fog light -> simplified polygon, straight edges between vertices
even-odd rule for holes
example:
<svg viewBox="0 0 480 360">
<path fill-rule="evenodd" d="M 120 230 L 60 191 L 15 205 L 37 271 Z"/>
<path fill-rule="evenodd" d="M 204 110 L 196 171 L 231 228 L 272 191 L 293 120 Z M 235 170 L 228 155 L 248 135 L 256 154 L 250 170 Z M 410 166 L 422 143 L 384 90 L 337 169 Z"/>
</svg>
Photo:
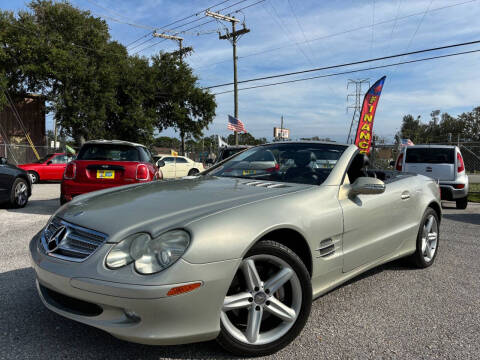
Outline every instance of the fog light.
<svg viewBox="0 0 480 360">
<path fill-rule="evenodd" d="M 135 322 L 140 322 L 140 316 L 138 315 L 132 310 L 125 309 L 124 311 L 127 318 Z"/>
</svg>

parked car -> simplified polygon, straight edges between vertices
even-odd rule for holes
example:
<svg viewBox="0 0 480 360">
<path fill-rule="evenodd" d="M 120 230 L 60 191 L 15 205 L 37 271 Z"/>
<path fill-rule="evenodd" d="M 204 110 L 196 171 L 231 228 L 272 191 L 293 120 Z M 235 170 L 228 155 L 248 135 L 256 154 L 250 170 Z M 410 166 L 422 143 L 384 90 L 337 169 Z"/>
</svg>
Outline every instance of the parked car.
<svg viewBox="0 0 480 360">
<path fill-rule="evenodd" d="M 440 185 L 442 200 L 455 201 L 457 209 L 466 209 L 468 202 L 468 194 L 469 184 L 462 155 L 458 147 L 451 145 L 415 145 L 404 147 L 397 160 L 396 166 L 397 170 L 425 175 L 438 181 Z"/>
<path fill-rule="evenodd" d="M 232 146 L 228 146 L 220 147 L 218 153 L 215 163 L 216 164 L 236 154 L 252 147 L 253 146 L 247 145 L 236 145 Z"/>
<path fill-rule="evenodd" d="M 68 164 L 63 175 L 63 180 L 61 184 L 61 191 L 60 202 L 63 204 L 71 200 L 76 196 L 89 192 L 123 185 L 148 182 L 162 178 L 162 174 L 157 168 L 153 161 L 151 154 L 145 146 L 125 141 L 113 140 L 96 140 L 87 142 L 80 148 L 77 158 Z"/>
<path fill-rule="evenodd" d="M 180 344 L 216 339 L 226 350 L 238 355 L 259 356 L 273 353 L 289 344 L 301 331 L 309 316 L 312 300 L 371 268 L 398 258 L 408 257 L 416 267 L 425 268 L 433 264 L 438 250 L 441 213 L 439 188 L 435 181 L 425 176 L 388 171 L 366 171 L 367 159 L 356 146 L 313 142 L 290 142 L 269 144 L 253 148 L 194 177 L 86 194 L 57 210 L 43 229 L 29 243 L 40 296 L 45 306 L 63 316 L 104 330 L 121 339 L 146 344 Z M 262 178 L 250 173 L 234 176 L 228 171 L 240 157 L 248 158 L 266 150 L 273 154 L 291 154 L 292 166 L 278 171 L 263 173 Z M 328 153 L 328 161 L 337 155 L 333 168 L 314 168 L 310 165 L 318 160 L 314 153 Z"/>
<path fill-rule="evenodd" d="M 182 156 L 162 155 L 159 159 L 156 164 L 162 171 L 164 179 L 169 179 L 187 176 L 192 176 L 196 175 L 200 172 L 204 171 L 204 167 L 202 163 L 194 161 L 186 157 Z"/>
<path fill-rule="evenodd" d="M 7 203 L 12 207 L 22 208 L 27 204 L 32 192 L 32 188 L 29 176 L 26 171 L 8 163 L 6 158 L 0 157 L 0 203 Z"/>
<path fill-rule="evenodd" d="M 23 169 L 27 171 L 33 184 L 39 182 L 40 180 L 45 181 L 52 180 L 57 181 L 62 180 L 63 174 L 65 170 L 67 163 L 74 159 L 74 156 L 69 154 L 63 153 L 51 153 L 53 154 L 48 154 L 39 160 L 31 163 L 18 165 L 18 167 Z"/>
</svg>

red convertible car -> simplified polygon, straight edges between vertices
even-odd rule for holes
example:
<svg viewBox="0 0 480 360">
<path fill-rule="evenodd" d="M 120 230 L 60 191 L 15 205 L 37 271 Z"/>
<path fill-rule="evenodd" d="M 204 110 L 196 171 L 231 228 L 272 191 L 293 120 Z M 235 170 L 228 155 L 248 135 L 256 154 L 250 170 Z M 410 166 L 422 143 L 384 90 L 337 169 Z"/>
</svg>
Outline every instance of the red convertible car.
<svg viewBox="0 0 480 360">
<path fill-rule="evenodd" d="M 25 164 L 18 165 L 18 167 L 23 169 L 27 171 L 30 177 L 32 183 L 36 183 L 41 180 L 62 180 L 63 174 L 65 170 L 67 163 L 73 160 L 73 156 L 69 154 L 63 153 L 54 153 L 52 154 L 48 154 L 41 159 L 33 163 Z"/>
</svg>

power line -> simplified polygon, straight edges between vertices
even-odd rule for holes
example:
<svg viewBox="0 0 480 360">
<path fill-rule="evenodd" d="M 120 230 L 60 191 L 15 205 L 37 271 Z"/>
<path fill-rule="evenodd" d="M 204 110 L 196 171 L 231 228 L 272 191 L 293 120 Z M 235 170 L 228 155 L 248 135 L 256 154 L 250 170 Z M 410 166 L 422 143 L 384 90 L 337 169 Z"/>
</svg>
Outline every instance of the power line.
<svg viewBox="0 0 480 360">
<path fill-rule="evenodd" d="M 207 24 L 216 22 L 216 20 L 209 20 L 185 30 L 178 31 L 173 34 L 174 35 L 184 34 L 185 33 L 191 30 L 202 26 Z M 233 11 L 229 14 L 237 13 L 248 8 L 256 5 L 265 1 L 267 0 L 260 0 L 256 2 L 236 10 Z M 249 0 L 241 0 L 233 4 L 218 10 L 218 12 L 223 11 L 227 9 Z M 139 50 L 132 55 L 135 55 L 157 45 L 164 41 L 161 41 L 156 43 Z M 171 29 L 166 32 L 171 32 L 171 30 L 187 25 L 205 18 L 205 16 L 204 16 L 200 18 Z M 213 6 L 209 8 L 212 8 L 216 6 Z"/>
<path fill-rule="evenodd" d="M 307 43 L 326 39 L 366 29 L 371 28 L 372 24 L 366 25 L 349 29 L 342 31 L 321 36 L 309 39 L 305 41 Z M 401 17 L 395 16 L 395 18 L 381 21 L 373 24 L 375 26 L 381 25 L 393 22 L 397 22 L 408 18 L 424 14 L 424 10 L 420 12 L 412 13 Z M 239 59 L 251 57 L 260 55 L 290 47 L 295 46 L 291 44 L 281 46 L 277 47 L 263 50 L 245 55 L 239 57 Z M 469 0 L 462 2 L 444 6 L 439 7 L 429 10 L 430 13 L 437 11 L 446 9 L 479 1 L 477 0 Z M 209 64 L 208 67 L 230 61 L 231 60 L 224 60 L 215 63 Z M 299 44 L 305 43 L 303 42 L 299 42 Z M 204 66 L 203 68 L 208 66 Z"/>
<path fill-rule="evenodd" d="M 334 73 L 304 78 L 285 81 L 254 86 L 237 89 L 240 90 L 238 91 L 272 86 L 284 84 L 304 81 L 321 78 L 337 76 L 348 74 L 361 72 L 401 65 L 432 60 L 462 55 L 475 53 L 480 52 L 480 49 L 474 50 L 448 54 L 425 58 L 394 63 L 385 65 L 381 65 L 373 67 L 366 68 Z M 233 91 L 231 90 L 212 94 L 217 95 L 229 93 Z"/>
<path fill-rule="evenodd" d="M 292 72 L 268 76 L 261 77 L 238 81 L 238 83 L 244 83 L 275 78 L 288 76 L 311 72 L 313 72 L 330 69 L 355 65 L 388 59 L 405 56 L 446 49 L 476 44 L 480 43 L 480 40 L 473 41 L 448 45 L 432 48 L 419 50 L 375 58 L 356 61 L 353 62 L 316 68 L 299 71 Z M 231 85 L 234 83 L 223 83 L 225 84 L 211 85 L 213 86 L 204 87 L 204 89 L 208 89 Z"/>
</svg>

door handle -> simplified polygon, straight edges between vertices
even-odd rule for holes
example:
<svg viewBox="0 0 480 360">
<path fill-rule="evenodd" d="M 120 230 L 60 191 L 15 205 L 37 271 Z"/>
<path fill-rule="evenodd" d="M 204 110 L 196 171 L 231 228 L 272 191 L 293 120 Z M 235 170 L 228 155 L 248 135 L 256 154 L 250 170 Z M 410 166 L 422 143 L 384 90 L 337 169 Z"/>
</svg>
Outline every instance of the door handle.
<svg viewBox="0 0 480 360">
<path fill-rule="evenodd" d="M 404 200 L 406 200 L 410 198 L 410 193 L 408 191 L 404 191 L 401 195 L 401 199 Z"/>
</svg>

